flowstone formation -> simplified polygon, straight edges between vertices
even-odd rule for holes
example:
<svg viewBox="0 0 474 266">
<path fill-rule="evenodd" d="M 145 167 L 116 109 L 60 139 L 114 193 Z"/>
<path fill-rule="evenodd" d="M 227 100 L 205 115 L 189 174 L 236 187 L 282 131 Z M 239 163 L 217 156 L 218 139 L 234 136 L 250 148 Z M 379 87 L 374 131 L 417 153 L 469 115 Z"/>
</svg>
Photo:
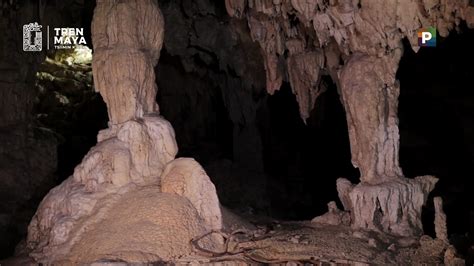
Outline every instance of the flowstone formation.
<svg viewBox="0 0 474 266">
<path fill-rule="evenodd" d="M 474 8 L 466 1 L 424 1 L 412 0 L 394 1 L 356 0 L 307 1 L 303 0 L 281 1 L 249 0 L 226 0 L 227 12 L 233 17 L 247 21 L 253 40 L 259 43 L 264 61 L 268 93 L 273 94 L 288 77 L 299 104 L 301 117 L 305 120 L 314 106 L 317 96 L 325 90 L 320 85 L 319 76 L 326 72 L 336 83 L 345 109 L 349 132 L 353 165 L 359 168 L 361 174 L 360 183 L 354 186 L 347 180 L 338 180 L 338 192 L 346 210 L 351 212 L 351 223 L 354 228 L 370 229 L 400 236 L 413 236 L 422 234 L 421 209 L 437 180 L 434 176 L 424 176 L 411 179 L 404 178 L 398 161 L 399 139 L 397 110 L 398 106 L 399 85 L 395 75 L 403 51 L 402 38 L 408 38 L 414 50 L 418 49 L 417 30 L 423 27 L 435 26 L 441 36 L 446 36 L 464 19 L 469 27 L 474 27 Z"/>
<path fill-rule="evenodd" d="M 158 114 L 158 107 L 155 100 L 157 90 L 154 71 L 163 41 L 164 22 L 156 0 L 133 1 L 118 1 L 98 0 L 93 19 L 92 34 L 94 48 L 93 67 L 95 85 L 107 104 L 109 119 L 109 128 L 99 132 L 97 145 L 92 148 L 75 170 L 73 175 L 48 193 L 40 205 L 29 226 L 27 244 L 28 254 L 38 262 L 49 264 L 91 263 L 104 260 L 121 260 L 129 262 L 142 262 L 167 261 L 191 253 L 190 240 L 209 231 L 222 229 L 222 216 L 214 186 L 197 162 L 189 159 L 174 160 L 177 150 L 173 127 Z M 203 240 L 201 244 L 207 248 L 215 248 L 223 240 L 214 236 Z"/>
</svg>

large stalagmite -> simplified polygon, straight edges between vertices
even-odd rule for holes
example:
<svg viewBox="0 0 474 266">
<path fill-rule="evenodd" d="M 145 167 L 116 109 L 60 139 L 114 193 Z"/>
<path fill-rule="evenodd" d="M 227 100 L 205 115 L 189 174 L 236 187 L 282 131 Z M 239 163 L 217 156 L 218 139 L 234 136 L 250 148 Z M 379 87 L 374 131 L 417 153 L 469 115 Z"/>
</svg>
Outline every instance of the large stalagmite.
<svg viewBox="0 0 474 266">
<path fill-rule="evenodd" d="M 75 169 L 74 174 L 48 194 L 40 205 L 29 226 L 27 244 L 30 256 L 39 262 L 50 264 L 62 264 L 91 263 L 102 259 L 119 260 L 130 262 L 148 262 L 168 260 L 191 253 L 189 242 L 192 238 L 203 234 L 210 230 L 221 230 L 222 220 L 219 204 L 214 186 L 197 162 L 185 159 L 173 161 L 178 150 L 173 129 L 169 123 L 158 114 L 158 107 L 155 101 L 157 90 L 154 71 L 163 41 L 164 22 L 159 8 L 155 0 L 131 1 L 118 1 L 98 0 L 94 15 L 92 33 L 94 49 L 93 70 L 96 89 L 100 92 L 107 105 L 109 116 L 109 128 L 99 132 L 98 142 Z M 221 241 L 216 238 L 208 238 L 201 244 L 211 249 Z M 165 169 L 166 174 L 163 185 L 160 177 Z"/>
<path fill-rule="evenodd" d="M 431 176 L 426 176 L 409 179 L 404 178 L 398 161 L 399 138 L 397 113 L 399 88 L 395 78 L 396 67 L 400 56 L 398 49 L 390 55 L 379 58 L 375 56 L 356 54 L 351 57 L 340 72 L 339 81 L 341 88 L 341 98 L 345 108 L 349 131 L 353 165 L 359 168 L 362 182 L 347 192 L 351 203 L 352 226 L 374 230 L 379 230 L 396 235 L 409 236 L 422 234 L 421 211 L 429 193 L 434 189 L 437 179 Z"/>
<path fill-rule="evenodd" d="M 319 88 L 318 76 L 323 68 L 337 84 L 340 96 L 346 112 L 353 164 L 361 171 L 361 182 L 353 187 L 348 180 L 338 179 L 338 191 L 345 208 L 351 212 L 353 227 L 377 230 L 397 235 L 410 236 L 422 233 L 421 209 L 437 180 L 432 175 L 408 179 L 404 177 L 398 161 L 399 138 L 397 113 L 398 105 L 399 86 L 395 76 L 403 50 L 402 39 L 407 37 L 414 50 L 418 47 L 416 31 L 423 27 L 434 26 L 438 28 L 440 35 L 445 36 L 464 19 L 469 26 L 473 27 L 474 7 L 468 5 L 468 1 L 425 1 L 405 0 L 401 1 L 349 0 L 330 1 L 308 0 L 276 1 L 252 0 L 246 1 L 226 0 L 226 11 L 233 17 L 247 20 L 252 38 L 259 43 L 264 60 L 267 79 L 267 91 L 271 94 L 278 90 L 283 80 L 288 77 L 300 106 L 301 117 L 305 120 L 314 106 L 316 97 L 324 90 Z"/>
</svg>

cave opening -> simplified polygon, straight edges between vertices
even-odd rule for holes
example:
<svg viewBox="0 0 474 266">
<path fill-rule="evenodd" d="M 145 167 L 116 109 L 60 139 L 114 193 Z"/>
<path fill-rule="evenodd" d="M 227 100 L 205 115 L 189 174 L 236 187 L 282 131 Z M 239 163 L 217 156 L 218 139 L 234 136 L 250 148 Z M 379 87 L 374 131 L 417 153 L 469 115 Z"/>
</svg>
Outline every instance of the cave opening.
<svg viewBox="0 0 474 266">
<path fill-rule="evenodd" d="M 444 209 L 448 217 L 447 224 L 449 233 L 458 243 L 466 240 L 468 231 L 472 242 L 474 223 L 474 211 L 472 203 L 474 199 L 472 192 L 472 173 L 474 169 L 474 143 L 472 139 L 474 132 L 474 92 L 470 86 L 474 67 L 472 63 L 474 59 L 474 31 L 470 29 L 464 23 L 459 26 L 459 31 L 452 31 L 447 38 L 440 38 L 436 48 L 422 48 L 416 53 L 412 50 L 408 40 L 404 40 L 404 54 L 401 60 L 397 76 L 400 81 L 399 113 L 400 143 L 400 163 L 406 176 L 411 177 L 427 174 L 438 176 L 439 181 L 430 197 L 441 196 L 444 200 Z M 433 220 L 434 212 L 433 201 L 429 200 L 424 212 L 424 228 L 427 233 L 434 235 Z"/>
<path fill-rule="evenodd" d="M 51 49 L 45 49 L 44 59 L 39 66 L 36 74 L 35 89 L 35 99 L 32 111 L 37 127 L 49 130 L 54 133 L 57 143 L 56 151 L 57 162 L 55 174 L 55 183 L 58 184 L 73 174 L 74 169 L 82 160 L 87 153 L 97 142 L 97 135 L 100 130 L 107 128 L 108 117 L 105 103 L 100 94 L 96 92 L 93 84 L 92 65 L 93 49 L 91 33 L 91 24 L 96 1 L 84 1 L 83 3 L 75 2 L 71 4 L 63 3 L 46 3 L 43 8 L 47 14 L 42 23 L 47 24 L 51 31 L 50 39 Z M 82 29 L 82 33 L 85 40 L 85 44 L 74 45 L 70 48 L 58 49 L 54 46 L 53 28 L 62 27 L 66 24 L 72 29 Z"/>
<path fill-rule="evenodd" d="M 92 50 L 87 46 L 78 46 L 74 49 L 50 51 L 38 69 L 35 86 L 37 93 L 33 110 L 36 120 L 37 126 L 54 132 L 57 142 L 57 158 L 56 183 L 60 183 L 68 177 L 73 174 L 74 169 L 81 161 L 85 155 L 97 142 L 97 134 L 99 130 L 106 128 L 108 119 L 106 106 L 100 94 L 96 93 L 93 86 L 92 67 Z"/>
</svg>

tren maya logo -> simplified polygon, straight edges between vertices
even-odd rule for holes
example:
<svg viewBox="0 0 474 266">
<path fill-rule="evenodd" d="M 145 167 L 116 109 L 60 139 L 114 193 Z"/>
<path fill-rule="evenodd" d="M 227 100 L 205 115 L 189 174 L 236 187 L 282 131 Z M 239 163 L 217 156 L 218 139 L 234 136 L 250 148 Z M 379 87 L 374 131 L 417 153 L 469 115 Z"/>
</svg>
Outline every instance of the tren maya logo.
<svg viewBox="0 0 474 266">
<path fill-rule="evenodd" d="M 35 22 L 34 23 L 30 23 L 23 26 L 23 50 L 26 51 L 42 51 L 42 34 L 41 30 L 42 26 Z"/>
<path fill-rule="evenodd" d="M 419 29 L 417 33 L 418 35 L 418 43 L 419 47 L 436 47 L 437 43 L 437 42 L 436 38 L 437 34 L 436 28 L 432 27 L 426 27 L 428 28 L 423 28 Z"/>
<path fill-rule="evenodd" d="M 58 28 L 53 28 L 50 32 L 50 27 L 46 25 L 46 32 L 44 33 L 42 29 L 44 30 L 43 26 L 36 22 L 31 23 L 23 25 L 23 51 L 42 51 L 44 45 L 43 40 L 46 39 L 46 49 L 75 49 L 79 45 L 87 45 L 84 36 L 84 32 L 83 28 L 70 28 L 66 27 Z M 52 42 L 50 45 L 50 40 Z M 47 36 L 42 35 L 44 34 Z"/>
</svg>

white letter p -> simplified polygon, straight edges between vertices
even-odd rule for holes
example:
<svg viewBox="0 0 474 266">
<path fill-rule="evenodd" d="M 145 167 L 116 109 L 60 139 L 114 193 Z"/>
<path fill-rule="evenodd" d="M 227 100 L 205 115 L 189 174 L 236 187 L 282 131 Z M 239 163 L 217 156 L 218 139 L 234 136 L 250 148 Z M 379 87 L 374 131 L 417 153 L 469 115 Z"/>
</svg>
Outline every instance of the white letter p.
<svg viewBox="0 0 474 266">
<path fill-rule="evenodd" d="M 422 32 L 422 42 L 424 45 L 427 41 L 431 40 L 432 36 L 433 35 L 429 32 Z"/>
</svg>

